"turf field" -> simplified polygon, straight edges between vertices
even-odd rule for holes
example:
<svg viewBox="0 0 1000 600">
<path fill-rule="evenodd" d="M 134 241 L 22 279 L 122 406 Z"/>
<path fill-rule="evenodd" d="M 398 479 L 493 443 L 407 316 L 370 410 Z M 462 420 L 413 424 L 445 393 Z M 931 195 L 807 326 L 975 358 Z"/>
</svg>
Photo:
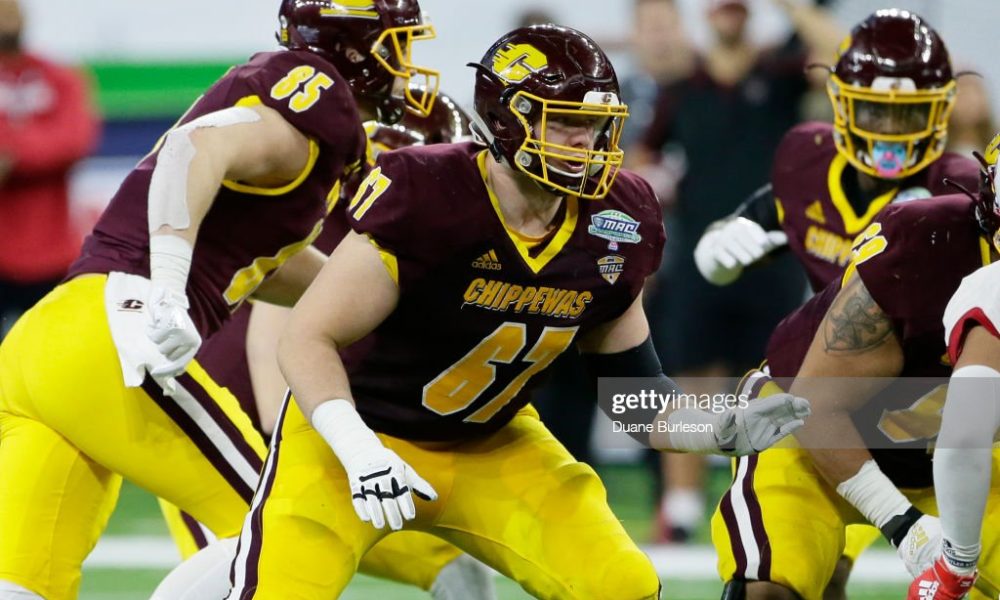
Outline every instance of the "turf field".
<svg viewBox="0 0 1000 600">
<path fill-rule="evenodd" d="M 81 600 L 133 600 L 147 598 L 175 559 L 154 499 L 136 488 L 126 485 L 106 536 L 93 555 L 85 570 Z M 714 576 L 714 558 L 707 545 L 708 535 L 706 527 L 698 533 L 698 545 L 683 549 L 650 548 L 650 553 L 664 581 L 664 597 L 671 600 L 710 600 L 718 597 L 722 587 Z M 637 467 L 609 467 L 600 470 L 609 490 L 609 496 L 616 511 L 635 538 L 641 542 L 647 538 L 651 520 L 652 490 L 646 471 Z M 901 582 L 897 559 L 885 549 L 874 549 L 860 561 L 858 579 L 850 589 L 850 600 L 883 600 L 896 599 L 905 595 L 905 583 Z M 343 598 L 351 600 L 414 600 L 430 598 L 423 591 L 360 576 L 353 581 Z M 500 577 L 498 581 L 499 599 L 518 600 L 531 598 L 514 584 Z M 712 479 L 713 488 L 718 489 L 725 485 L 728 475 L 723 470 L 714 473 Z"/>
</svg>

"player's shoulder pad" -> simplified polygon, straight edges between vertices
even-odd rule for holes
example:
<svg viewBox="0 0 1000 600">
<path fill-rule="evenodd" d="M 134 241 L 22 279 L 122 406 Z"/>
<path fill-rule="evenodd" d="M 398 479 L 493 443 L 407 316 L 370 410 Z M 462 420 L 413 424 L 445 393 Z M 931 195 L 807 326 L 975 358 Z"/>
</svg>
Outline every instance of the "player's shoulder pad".
<svg viewBox="0 0 1000 600">
<path fill-rule="evenodd" d="M 361 141 L 363 152 L 365 135 L 358 110 L 349 86 L 333 65 L 311 52 L 285 50 L 255 54 L 248 63 L 236 67 L 230 75 L 241 83 L 241 93 L 258 97 L 261 103 L 273 109 L 304 134 L 325 145 L 340 149 L 353 148 Z"/>
<path fill-rule="evenodd" d="M 632 171 L 621 170 L 618 174 L 609 194 L 603 200 L 593 201 L 590 209 L 594 214 L 607 210 L 620 211 L 639 222 L 639 233 L 642 239 L 637 249 L 649 258 L 649 273 L 658 270 L 666 237 L 663 222 L 662 208 L 650 184 L 642 177 Z"/>
<path fill-rule="evenodd" d="M 896 237 L 907 236 L 911 245 L 930 248 L 955 242 L 962 243 L 968 241 L 970 232 L 975 230 L 974 208 L 970 199 L 963 194 L 949 194 L 890 205 L 881 211 L 876 221 L 880 226 L 882 235 Z"/>
<path fill-rule="evenodd" d="M 621 169 L 618 174 L 608 197 L 612 202 L 637 213 L 641 220 L 647 220 L 662 223 L 662 209 L 658 199 L 650 184 L 643 177 L 632 171 Z"/>
<path fill-rule="evenodd" d="M 482 184 L 475 161 L 477 149 L 470 143 L 407 147 L 380 153 L 373 167 L 347 206 L 347 212 L 352 228 L 359 232 L 368 234 L 382 246 L 395 252 L 419 250 L 412 245 L 419 242 L 424 250 L 442 241 L 434 236 L 433 232 L 447 227 L 456 219 L 461 220 L 463 212 L 462 207 Z"/>
<path fill-rule="evenodd" d="M 928 166 L 927 183 L 928 187 L 933 194 L 939 195 L 956 193 L 956 189 L 945 184 L 944 179 L 947 178 L 960 184 L 972 191 L 978 190 L 980 165 L 974 158 L 956 153 L 947 152 Z"/>
<path fill-rule="evenodd" d="M 829 123 L 819 122 L 805 122 L 795 126 L 786 132 L 780 141 L 774 156 L 774 163 L 776 167 L 782 166 L 794 170 L 799 169 L 807 161 L 819 155 L 830 153 L 831 149 L 835 151 L 835 147 L 833 139 L 833 128 Z"/>
<path fill-rule="evenodd" d="M 781 188 L 790 185 L 798 185 L 802 180 L 804 170 L 815 171 L 818 165 L 822 166 L 824 172 L 836 155 L 837 151 L 833 139 L 833 130 L 831 124 L 818 122 L 807 122 L 795 126 L 784 135 L 774 153 L 770 176 L 770 180 L 776 191 L 780 191 L 783 202 L 789 202 L 798 195 L 794 194 L 785 197 L 786 190 Z M 799 195 L 804 199 L 812 197 L 807 195 Z M 823 180 L 825 187 L 825 176 Z"/>
<path fill-rule="evenodd" d="M 949 195 L 891 205 L 882 211 L 874 222 L 859 235 L 854 246 L 854 263 L 860 276 L 874 299 L 887 314 L 900 318 L 942 309 L 949 295 L 948 286 L 957 285 L 960 270 L 980 259 L 979 237 L 973 216 L 971 201 L 963 195 Z"/>
</svg>

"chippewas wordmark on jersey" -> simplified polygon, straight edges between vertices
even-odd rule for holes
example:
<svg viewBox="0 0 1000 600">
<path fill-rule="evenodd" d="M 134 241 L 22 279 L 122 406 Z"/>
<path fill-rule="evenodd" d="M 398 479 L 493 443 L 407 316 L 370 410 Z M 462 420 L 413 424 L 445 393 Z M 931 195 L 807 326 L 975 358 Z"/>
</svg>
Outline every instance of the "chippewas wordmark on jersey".
<svg viewBox="0 0 1000 600">
<path fill-rule="evenodd" d="M 517 313 L 540 314 L 545 316 L 561 318 L 574 318 L 580 316 L 593 299 L 592 292 L 547 287 L 523 286 L 491 279 L 477 278 L 471 281 L 464 294 L 464 304 L 502 312 L 511 311 Z"/>
<path fill-rule="evenodd" d="M 833 232 L 811 224 L 808 229 L 805 237 L 804 246 L 807 253 L 824 261 L 842 266 L 846 265 L 851 256 L 853 241 L 849 238 L 843 237 Z"/>
</svg>

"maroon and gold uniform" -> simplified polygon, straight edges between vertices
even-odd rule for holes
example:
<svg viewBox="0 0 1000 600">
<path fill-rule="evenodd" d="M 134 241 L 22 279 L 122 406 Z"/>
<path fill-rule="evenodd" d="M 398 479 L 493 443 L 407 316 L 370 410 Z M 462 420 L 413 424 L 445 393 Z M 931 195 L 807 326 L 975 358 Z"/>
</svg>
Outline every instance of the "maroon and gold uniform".
<svg viewBox="0 0 1000 600">
<path fill-rule="evenodd" d="M 51 599 L 75 598 L 82 562 L 99 535 L 114 503 L 122 475 L 185 510 L 220 536 L 234 536 L 249 505 L 265 449 L 250 422 L 231 396 L 219 395 L 212 380 L 196 365 L 178 379 L 178 393 L 169 398 L 149 378 L 142 387 L 126 387 L 110 328 L 105 296 L 106 282 L 117 273 L 148 276 L 149 248 L 147 198 L 158 147 L 127 177 L 89 238 L 66 281 L 23 317 L 0 348 L 0 471 L 4 479 L 0 492 L 0 577 Z M 350 88 L 332 65 L 311 52 L 285 51 L 255 55 L 248 63 L 233 68 L 196 101 L 179 123 L 228 107 L 261 104 L 274 110 L 310 139 L 309 163 L 292 183 L 274 188 L 258 188 L 234 181 L 225 181 L 200 227 L 187 286 L 191 317 L 203 338 L 209 337 L 270 273 L 317 236 L 337 194 L 340 180 L 363 161 L 366 139 Z M 113 310 L 134 310 L 134 300 Z M 50 500 L 73 497 L 72 504 Z M 45 461 L 24 458 L 46 456 Z"/>
<path fill-rule="evenodd" d="M 256 54 L 249 63 L 234 68 L 202 96 L 177 124 L 182 125 L 208 113 L 232 106 L 267 105 L 310 138 L 310 163 L 296 180 L 278 188 L 257 188 L 233 181 L 225 181 L 200 228 L 187 287 L 191 315 L 203 337 L 208 337 L 259 284 L 296 250 L 311 242 L 320 233 L 321 223 L 338 197 L 340 179 L 361 166 L 367 141 L 350 89 L 333 67 L 314 54 L 300 50 Z M 124 272 L 148 276 L 147 194 L 158 152 L 152 152 L 129 174 L 84 245 L 80 259 L 70 268 L 70 277 L 86 273 Z M 233 243 L 233 235 L 239 235 L 239 243 Z"/>
<path fill-rule="evenodd" d="M 313 243 L 324 254 L 331 254 L 350 229 L 344 206 L 350 197 L 345 190 L 355 190 L 380 153 L 402 145 L 425 143 L 439 143 L 468 134 L 467 118 L 448 96 L 441 94 L 429 117 L 421 118 L 408 113 L 402 124 L 390 127 L 372 121 L 365 124 L 365 130 L 370 140 L 364 168 L 344 183 L 340 199 L 325 220 L 323 230 Z M 250 317 L 254 304 L 250 301 L 237 309 L 229 320 L 201 346 L 195 360 L 195 368 L 200 368 L 220 387 L 216 389 L 221 393 L 233 396 L 253 423 L 254 429 L 266 439 L 261 423 L 247 356 L 247 338 Z M 427 589 L 435 580 L 441 569 L 459 555 L 460 551 L 452 545 L 420 532 L 410 532 L 380 541 L 364 558 L 359 567 L 362 572 L 412 584 Z M 184 559 L 205 546 L 212 540 L 211 534 L 193 518 L 161 499 L 161 506 L 170 531 Z M 280 398 L 263 400 L 278 402 Z M 392 132 L 395 136 L 387 136 L 386 131 Z"/>
<path fill-rule="evenodd" d="M 873 299 L 892 322 L 895 335 L 904 353 L 902 375 L 851 416 L 881 470 L 923 511 L 934 514 L 930 445 L 938 430 L 945 389 L 911 378 L 946 378 L 952 369 L 947 358 L 942 316 L 951 294 L 958 288 L 963 277 L 991 261 L 990 246 L 973 217 L 972 204 L 966 196 L 955 195 L 890 206 L 856 238 L 854 256 L 843 278 L 859 276 Z M 864 519 L 827 484 L 812 465 L 808 454 L 791 443 L 738 461 L 735 481 L 713 517 L 713 540 L 720 554 L 719 573 L 726 580 L 743 578 L 781 583 L 807 600 L 820 597 L 844 546 L 844 526 Z M 780 378 L 794 378 L 827 311 L 840 290 L 841 280 L 835 280 L 779 325 L 769 343 L 767 355 L 770 375 Z M 762 374 L 743 384 L 756 395 L 769 395 L 778 387 Z M 1000 580 L 1000 561 L 983 568 L 985 586 Z M 750 523 L 740 523 L 737 514 L 747 514 Z M 1000 544 L 999 540 L 983 540 L 988 547 Z"/>
<path fill-rule="evenodd" d="M 789 247 L 806 270 L 811 285 L 817 292 L 842 274 L 850 259 L 853 241 L 885 207 L 953 192 L 943 181 L 946 177 L 973 189 L 978 185 L 979 166 L 974 160 L 951 153 L 946 153 L 919 172 L 893 184 L 868 202 L 862 202 L 863 194 L 858 185 L 857 172 L 835 146 L 833 126 L 827 123 L 812 122 L 798 125 L 785 135 L 776 151 L 771 175 L 772 189 L 779 222 L 788 237 Z"/>
<path fill-rule="evenodd" d="M 544 240 L 526 240 L 506 229 L 496 200 L 484 183 L 486 154 L 477 145 L 467 144 L 401 151 L 384 155 L 377 171 L 365 181 L 371 192 L 359 195 L 348 209 L 354 229 L 369 236 L 393 260 L 401 295 L 395 313 L 372 334 L 343 353 L 360 413 L 373 428 L 393 436 L 419 440 L 452 440 L 484 435 L 499 429 L 526 404 L 532 376 L 549 365 L 579 335 L 622 314 L 638 294 L 647 275 L 656 271 L 664 238 L 652 192 L 644 181 L 628 173 L 620 174 L 614 191 L 600 202 L 582 202 L 569 196 L 553 233 Z M 444 189 L 419 175 L 422 169 L 453 174 Z M 476 373 L 473 361 L 489 355 L 497 362 L 489 374 Z"/>
<path fill-rule="evenodd" d="M 341 351 L 358 411 L 386 445 L 429 481 L 441 496 L 434 504 L 417 501 L 417 517 L 407 525 L 438 535 L 501 571 L 539 598 L 648 598 L 659 587 L 648 560 L 629 538 L 607 506 L 604 488 L 591 468 L 572 459 L 527 406 L 528 392 L 539 374 L 579 336 L 622 315 L 638 296 L 645 278 L 657 269 L 664 241 L 659 205 L 647 183 L 633 174 L 621 171 L 608 196 L 597 202 L 565 196 L 552 233 L 541 239 L 527 239 L 507 227 L 486 175 L 487 150 L 469 143 L 404 149 L 383 154 L 347 209 L 354 229 L 372 239 L 400 290 L 395 311 L 370 334 Z M 386 533 L 356 519 L 345 470 L 293 401 L 285 404 L 259 491 L 241 538 L 234 595 L 269 598 L 285 588 L 281 574 L 294 567 L 302 578 L 294 590 L 304 598 L 335 596 L 353 573 L 340 551 L 360 557 Z"/>
</svg>

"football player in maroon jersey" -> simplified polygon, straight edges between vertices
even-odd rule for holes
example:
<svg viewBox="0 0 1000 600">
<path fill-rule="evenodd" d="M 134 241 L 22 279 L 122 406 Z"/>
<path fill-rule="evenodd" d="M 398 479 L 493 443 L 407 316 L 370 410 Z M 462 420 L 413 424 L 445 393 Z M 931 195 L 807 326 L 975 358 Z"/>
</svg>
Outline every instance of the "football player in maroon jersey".
<svg viewBox="0 0 1000 600">
<path fill-rule="evenodd" d="M 840 276 L 850 258 L 852 241 L 888 205 L 951 192 L 942 181 L 947 177 L 970 187 L 976 186 L 978 167 L 973 159 L 944 152 L 948 121 L 955 97 L 955 82 L 947 49 L 935 30 L 922 17 L 907 11 L 878 10 L 856 26 L 844 43 L 828 79 L 828 90 L 834 109 L 835 123 L 806 122 L 789 130 L 776 151 L 770 182 L 749 198 L 731 216 L 708 227 L 695 250 L 695 261 L 705 279 L 723 286 L 738 278 L 742 270 L 781 248 L 790 249 L 805 269 L 814 292 Z M 844 557 L 833 584 L 842 590 L 853 562 L 878 535 L 872 528 L 850 527 Z"/>
<path fill-rule="evenodd" d="M 815 414 L 796 435 L 796 442 L 737 462 L 736 478 L 712 519 L 713 540 L 720 554 L 720 574 L 727 583 L 725 598 L 821 598 L 843 548 L 845 525 L 865 522 L 875 525 L 895 548 L 910 573 L 916 576 L 931 568 L 942 546 L 942 530 L 935 512 L 930 444 L 938 432 L 944 393 L 939 383 L 952 372 L 942 320 L 947 304 L 966 276 L 1000 257 L 995 244 L 996 222 L 977 217 L 977 202 L 970 195 L 955 194 L 886 207 L 855 241 L 852 260 L 841 281 L 834 281 L 781 323 L 770 340 L 767 354 L 770 376 L 794 379 L 789 390 L 810 400 Z M 995 597 L 1000 589 L 999 512 L 993 511 L 984 524 L 984 561 L 974 598 Z M 744 389 L 759 397 L 778 390 L 767 374 L 756 370 L 744 383 Z M 1000 486 L 988 491 L 991 504 L 1000 501 Z M 972 585 L 969 573 L 952 581 Z M 996 469 L 987 452 L 986 469 Z M 969 563 L 968 555 L 956 554 L 961 562 Z M 963 541 L 962 552 L 976 551 Z"/>
<path fill-rule="evenodd" d="M 648 559 L 629 538 L 608 507 L 603 487 L 592 469 L 573 460 L 526 405 L 534 377 L 571 345 L 583 350 L 598 374 L 647 375 L 668 387 L 649 339 L 640 297 L 643 281 L 659 264 L 664 237 L 658 204 L 646 181 L 620 169 L 622 154 L 617 145 L 625 112 L 612 65 L 591 38 L 568 28 L 546 25 L 514 30 L 493 44 L 476 67 L 474 130 L 487 147 L 471 143 L 410 148 L 383 154 L 346 209 L 353 228 L 295 309 L 279 346 L 279 361 L 294 393 L 283 406 L 258 494 L 241 536 L 230 598 L 335 597 L 347 585 L 364 553 L 382 537 L 405 526 L 439 535 L 518 582 L 537 598 L 640 599 L 658 596 L 659 581 Z M 669 414 L 670 421 L 706 425 L 690 432 L 652 436 L 651 442 L 664 449 L 746 454 L 768 446 L 800 425 L 809 408 L 803 401 L 786 395 L 775 402 L 711 413 L 685 408 Z M 294 584 L 282 575 L 295 571 Z"/>
<path fill-rule="evenodd" d="M 398 119 L 407 109 L 427 114 L 435 102 L 437 73 L 410 62 L 412 42 L 433 37 L 416 0 L 373 0 L 367 5 L 316 0 L 284 0 L 280 10 L 282 51 L 256 54 L 248 63 L 233 68 L 201 96 L 123 183 L 84 246 L 66 281 L 23 317 L 0 348 L 0 577 L 0 598 L 76 598 L 82 561 L 95 543 L 115 503 L 122 475 L 185 510 L 223 538 L 237 534 L 255 486 L 265 450 L 237 405 L 213 402 L 200 371 L 183 372 L 202 340 L 216 331 L 245 299 L 254 298 L 285 304 L 294 302 L 325 260 L 311 245 L 338 196 L 341 181 L 363 165 L 366 143 L 363 118 Z"/>
<path fill-rule="evenodd" d="M 278 368 L 275 352 L 278 337 L 287 321 L 289 309 L 264 302 L 244 303 L 223 326 L 202 345 L 189 370 L 204 369 L 205 377 L 217 384 L 203 386 L 212 395 L 234 397 L 264 439 L 269 439 L 287 386 Z M 427 589 L 434 598 L 445 600 L 484 600 L 495 597 L 492 572 L 448 543 L 419 532 L 409 532 L 382 541 L 365 556 L 360 568 L 366 574 L 380 576 Z M 185 562 L 173 570 L 158 586 L 153 596 L 155 600 L 173 600 L 179 597 L 222 597 L 229 586 L 229 568 L 236 539 L 216 541 L 209 529 L 162 499 L 160 504 L 172 536 Z M 380 152 L 411 145 L 462 141 L 470 135 L 468 115 L 448 95 L 441 93 L 426 117 L 409 110 L 398 123 L 391 124 L 369 121 L 363 125 L 371 143 L 365 173 Z M 347 188 L 356 187 L 362 177 L 352 177 L 314 244 L 323 253 L 331 253 L 349 229 L 343 207 L 351 195 Z"/>
<path fill-rule="evenodd" d="M 703 236 L 694 254 L 701 273 L 710 281 L 724 286 L 739 277 L 742 269 L 762 259 L 768 253 L 787 244 L 804 267 L 814 290 L 819 290 L 841 274 L 850 257 L 851 242 L 886 205 L 950 193 L 941 181 L 946 177 L 973 188 L 977 183 L 978 166 L 972 159 L 945 152 L 948 119 L 954 103 L 956 86 L 947 47 L 928 22 L 912 12 L 894 9 L 878 10 L 856 26 L 845 41 L 826 85 L 834 109 L 835 123 L 804 122 L 787 133 L 776 151 L 770 183 L 752 196 L 730 217 L 712 225 Z"/>
</svg>

